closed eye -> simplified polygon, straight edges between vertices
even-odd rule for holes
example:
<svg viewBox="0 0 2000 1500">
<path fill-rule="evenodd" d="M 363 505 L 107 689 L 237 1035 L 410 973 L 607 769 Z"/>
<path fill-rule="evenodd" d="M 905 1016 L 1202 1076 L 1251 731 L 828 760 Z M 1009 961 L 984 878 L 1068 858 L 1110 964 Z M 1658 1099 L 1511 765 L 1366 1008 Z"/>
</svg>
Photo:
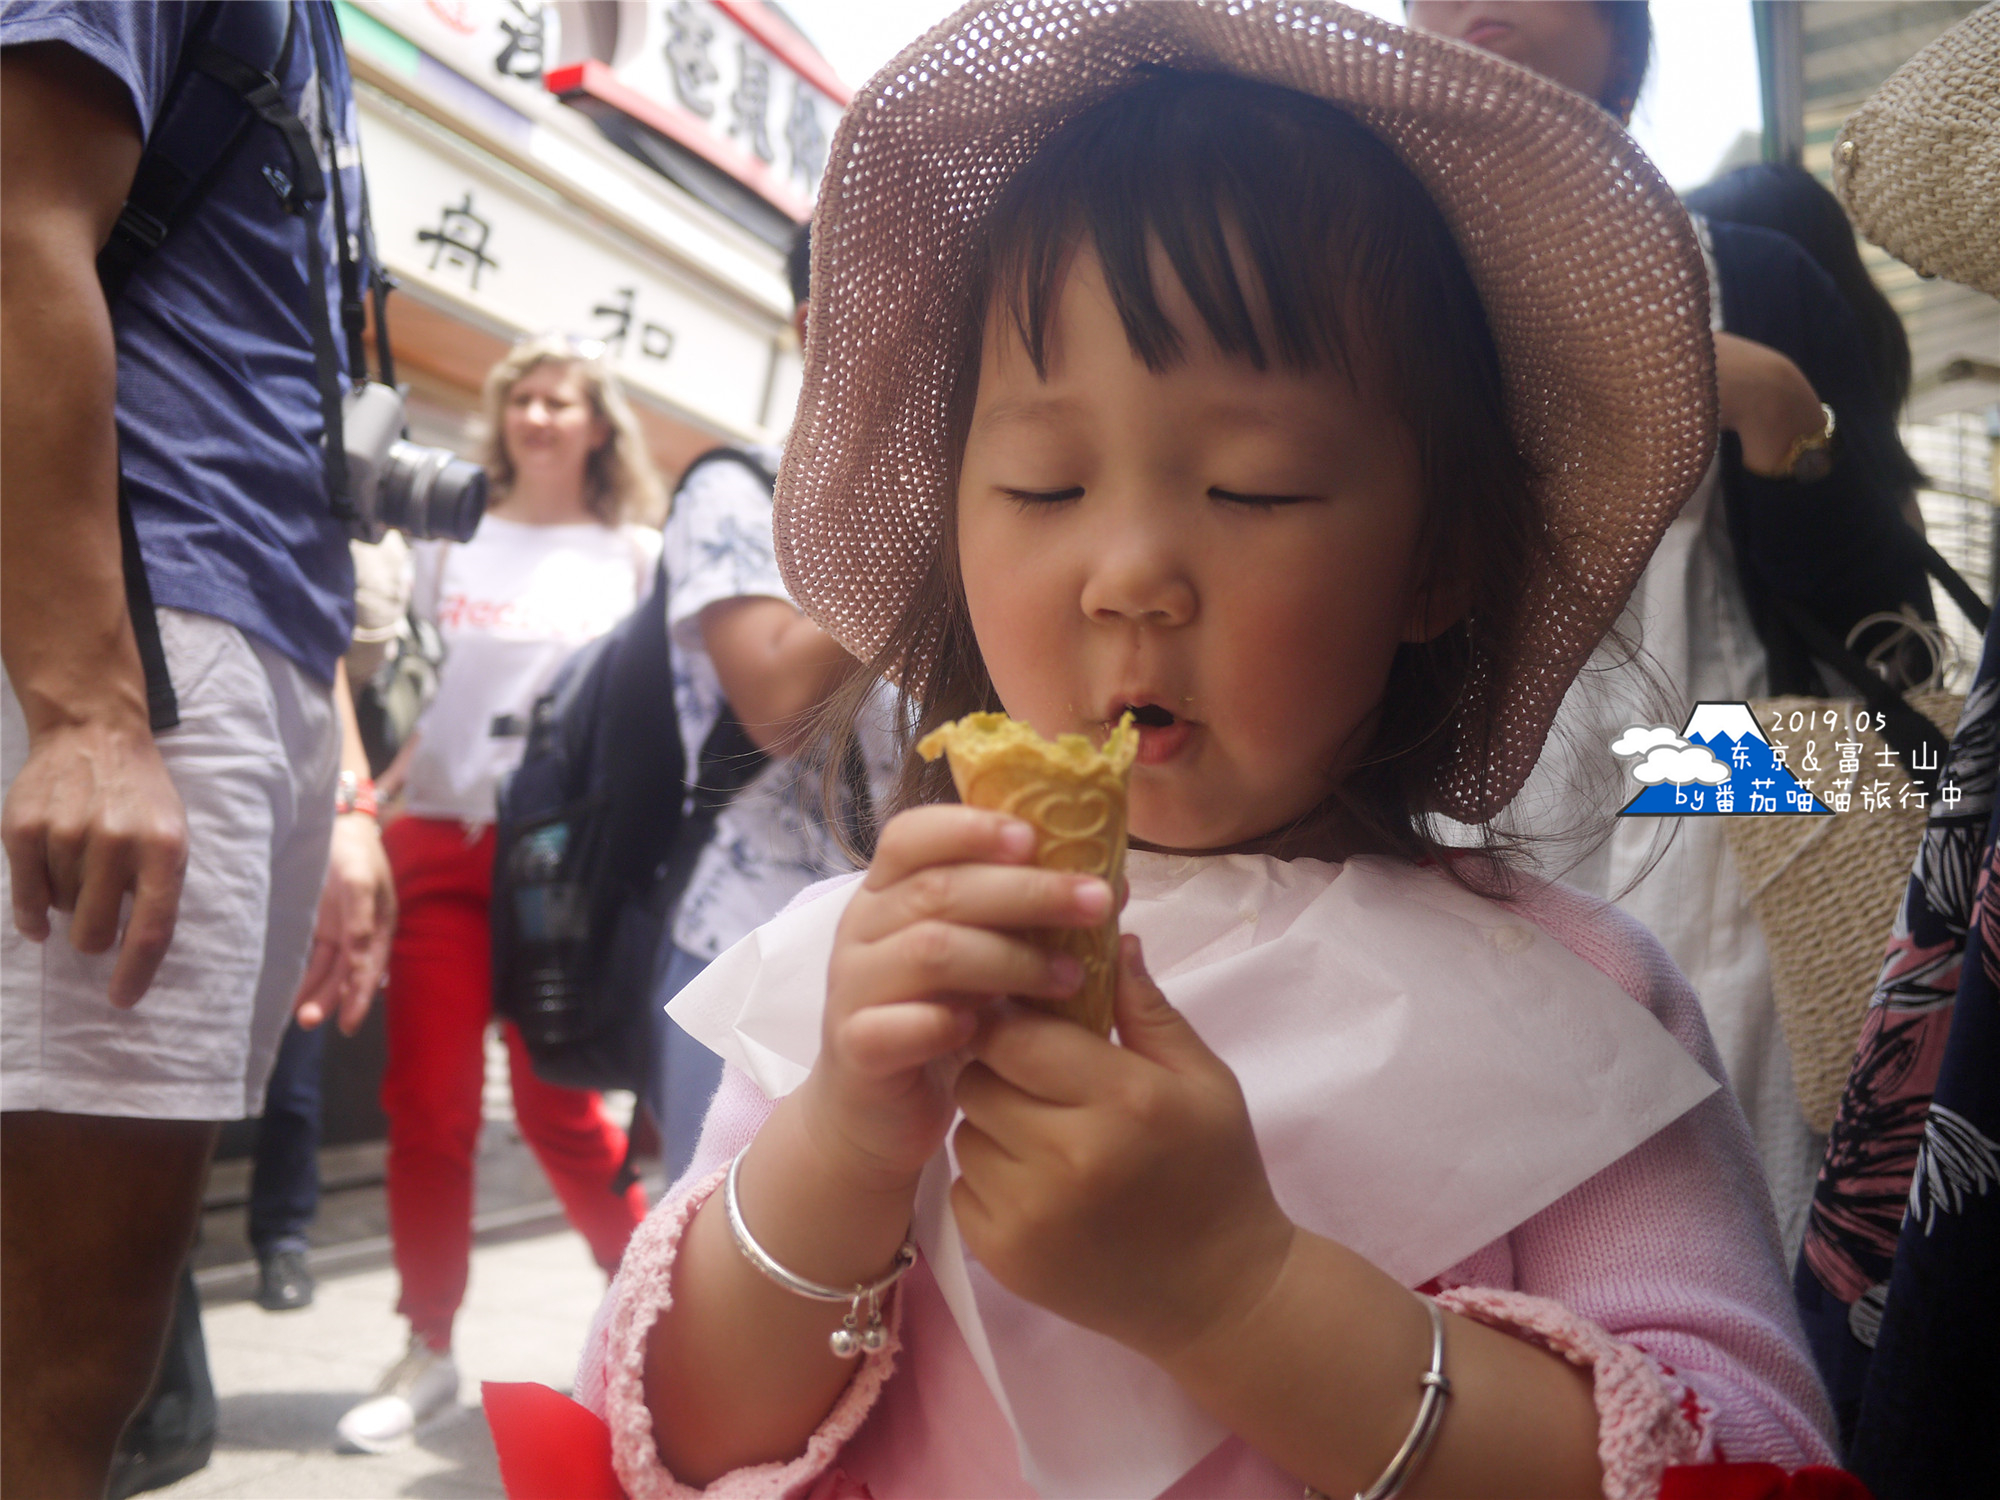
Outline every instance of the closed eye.
<svg viewBox="0 0 2000 1500">
<path fill-rule="evenodd" d="M 1058 504 L 1081 498 L 1085 492 L 1082 486 L 1074 486 L 1063 489 L 1046 491 L 1004 487 L 1001 492 L 1018 504 L 1025 506 Z"/>
<path fill-rule="evenodd" d="M 1277 507 L 1309 503 L 1321 500 L 1321 496 L 1309 494 L 1256 494 L 1236 492 L 1212 486 L 1207 493 L 1212 498 L 1234 504 L 1261 509 L 1272 509 Z"/>
</svg>

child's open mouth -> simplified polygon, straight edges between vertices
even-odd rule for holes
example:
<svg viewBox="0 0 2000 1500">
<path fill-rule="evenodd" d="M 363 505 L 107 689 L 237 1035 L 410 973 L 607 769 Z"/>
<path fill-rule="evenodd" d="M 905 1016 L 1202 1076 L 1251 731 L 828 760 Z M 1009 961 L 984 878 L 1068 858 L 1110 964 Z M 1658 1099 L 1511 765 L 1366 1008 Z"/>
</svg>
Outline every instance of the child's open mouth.
<svg viewBox="0 0 2000 1500">
<path fill-rule="evenodd" d="M 1156 703 L 1127 703 L 1120 707 L 1119 714 L 1129 712 L 1139 733 L 1139 744 L 1135 761 L 1141 765 L 1159 765 L 1172 758 L 1188 740 L 1194 727 L 1191 721 L 1180 718 L 1164 706 Z"/>
</svg>

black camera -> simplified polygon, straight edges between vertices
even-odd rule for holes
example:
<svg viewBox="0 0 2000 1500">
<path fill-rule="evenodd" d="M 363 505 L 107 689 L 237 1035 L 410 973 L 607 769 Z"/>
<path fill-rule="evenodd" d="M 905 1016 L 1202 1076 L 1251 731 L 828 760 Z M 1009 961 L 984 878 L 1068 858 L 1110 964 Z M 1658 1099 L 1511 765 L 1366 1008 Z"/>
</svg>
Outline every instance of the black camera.
<svg viewBox="0 0 2000 1500">
<path fill-rule="evenodd" d="M 399 530 L 412 539 L 470 540 L 478 525 L 487 503 L 487 477 L 482 467 L 455 456 L 450 450 L 406 441 L 404 398 L 394 387 L 370 380 L 348 393 L 343 404 L 343 424 L 352 513 L 349 530 L 357 540 L 377 543 L 388 528 Z"/>
</svg>

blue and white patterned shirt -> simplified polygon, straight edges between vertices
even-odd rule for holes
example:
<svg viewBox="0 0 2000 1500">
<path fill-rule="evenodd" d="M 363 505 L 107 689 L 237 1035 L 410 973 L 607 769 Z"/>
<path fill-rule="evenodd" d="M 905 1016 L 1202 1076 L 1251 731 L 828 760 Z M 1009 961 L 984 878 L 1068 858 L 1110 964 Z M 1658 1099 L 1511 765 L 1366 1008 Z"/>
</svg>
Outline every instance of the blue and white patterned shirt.
<svg viewBox="0 0 2000 1500">
<path fill-rule="evenodd" d="M 769 761 L 721 814 L 674 917 L 672 941 L 691 956 L 709 960 L 775 915 L 809 884 L 852 867 L 827 824 L 822 795 L 822 768 L 815 758 L 803 756 Z M 725 698 L 700 630 L 699 615 L 709 605 L 732 598 L 765 597 L 789 600 L 774 554 L 771 495 L 742 464 L 720 461 L 701 466 L 677 495 L 663 535 L 668 580 L 668 626 L 673 648 L 676 706 L 690 767 L 723 709 Z M 872 787 L 879 798 L 889 776 L 887 735 L 863 733 L 863 748 Z M 780 457 L 773 449 L 752 449 L 753 456 L 774 473 Z"/>
</svg>

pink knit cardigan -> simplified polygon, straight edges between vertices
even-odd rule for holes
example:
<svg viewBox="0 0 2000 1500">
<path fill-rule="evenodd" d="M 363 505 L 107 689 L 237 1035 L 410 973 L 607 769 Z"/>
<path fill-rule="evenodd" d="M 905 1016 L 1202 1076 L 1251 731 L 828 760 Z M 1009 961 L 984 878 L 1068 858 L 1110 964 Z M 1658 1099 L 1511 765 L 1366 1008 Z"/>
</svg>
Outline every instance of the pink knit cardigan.
<svg viewBox="0 0 2000 1500">
<path fill-rule="evenodd" d="M 1739 1106 L 1725 1087 L 1644 1144 L 1426 1286 L 1446 1307 L 1544 1346 L 1593 1373 L 1606 1500 L 1654 1497 L 1669 1465 L 1762 1461 L 1788 1468 L 1830 1462 L 1831 1415 L 1798 1326 L 1767 1192 Z M 585 1347 L 576 1398 L 607 1421 L 617 1477 L 633 1500 L 707 1494 L 720 1500 L 963 1495 L 1028 1496 L 1010 1433 L 923 1263 L 908 1275 L 893 1309 L 896 1337 L 868 1359 L 797 1458 L 733 1471 L 700 1492 L 681 1483 L 660 1464 L 642 1380 L 646 1339 L 669 1297 L 671 1267 L 684 1228 L 773 1108 L 746 1076 L 731 1068 L 711 1106 L 693 1164 L 635 1235 Z M 1722 1068 L 1693 992 L 1648 931 L 1596 898 L 1554 885 L 1531 889 L 1516 909 L 1645 1005 L 1706 1071 L 1721 1080 Z M 1303 1486 L 1239 1439 L 1229 1438 L 1167 1491 L 1167 1496 L 1298 1496 Z"/>
</svg>

